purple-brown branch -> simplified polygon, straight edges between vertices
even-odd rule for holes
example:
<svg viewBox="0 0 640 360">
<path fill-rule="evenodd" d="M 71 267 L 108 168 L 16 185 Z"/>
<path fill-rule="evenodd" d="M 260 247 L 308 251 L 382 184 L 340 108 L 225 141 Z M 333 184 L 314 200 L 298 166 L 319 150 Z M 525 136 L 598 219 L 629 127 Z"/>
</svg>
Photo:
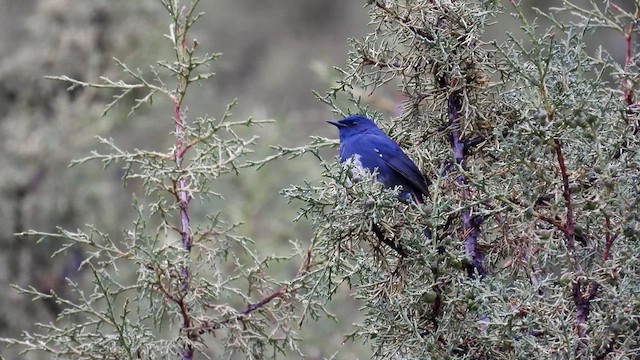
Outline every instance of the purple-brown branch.
<svg viewBox="0 0 640 360">
<path fill-rule="evenodd" d="M 289 285 L 284 285 L 277 290 L 254 303 L 247 304 L 244 309 L 235 316 L 219 322 L 205 321 L 196 326 L 193 321 L 191 315 L 190 310 L 185 299 L 185 294 L 182 292 L 175 294 L 163 284 L 161 272 L 156 269 L 156 288 L 171 302 L 178 306 L 182 320 L 181 330 L 185 333 L 188 339 L 193 340 L 197 340 L 199 336 L 206 332 L 210 333 L 233 321 L 241 320 L 246 316 L 270 303 L 275 299 L 297 290 L 297 288 L 292 289 Z M 296 275 L 292 278 L 291 282 L 296 281 L 309 272 L 312 265 L 312 253 L 309 249 L 305 256 L 302 264 Z M 182 359 L 188 360 L 193 359 L 194 351 L 192 345 L 184 345 L 181 355 Z M 204 304 L 204 308 L 213 308 L 214 306 Z M 179 276 L 173 275 L 174 279 Z"/>
<path fill-rule="evenodd" d="M 579 352 L 586 344 L 584 344 L 586 337 L 586 324 L 589 315 L 591 300 L 593 300 L 597 294 L 599 286 L 596 282 L 587 280 L 586 283 L 579 279 L 573 282 L 572 287 L 573 299 L 576 306 L 576 331 L 579 338 L 578 348 Z"/>
<path fill-rule="evenodd" d="M 472 276 L 475 271 L 483 278 L 486 274 L 486 270 L 483 263 L 484 255 L 477 245 L 478 240 L 481 234 L 479 229 L 481 220 L 476 217 L 472 216 L 471 209 L 465 209 L 462 213 L 463 231 L 465 252 L 470 265 L 469 271 Z M 462 107 L 462 93 L 459 91 L 455 91 L 449 95 L 448 104 L 448 112 L 449 126 L 451 130 L 451 142 L 454 158 L 457 164 L 463 169 L 465 169 L 465 155 L 467 152 L 466 146 L 461 134 L 461 123 L 460 123 Z M 459 174 L 456 180 L 458 186 L 463 187 L 463 197 L 468 200 L 471 196 L 471 192 L 466 188 L 467 180 L 463 174 Z"/>
<path fill-rule="evenodd" d="M 175 304 L 179 307 L 183 323 L 182 326 L 183 329 L 187 329 L 191 328 L 191 319 L 188 307 L 185 302 L 183 296 L 178 296 L 174 294 L 168 289 L 164 285 L 162 282 L 162 276 L 160 270 L 156 270 L 156 287 L 167 299 Z"/>
<path fill-rule="evenodd" d="M 182 321 L 181 330 L 185 332 L 187 336 L 190 340 L 196 340 L 198 335 L 190 330 L 192 327 L 192 319 L 190 314 L 190 310 L 185 300 L 185 293 L 182 291 L 177 295 L 165 287 L 162 281 L 162 276 L 160 270 L 156 268 L 156 287 L 169 301 L 174 303 L 180 310 L 180 314 Z M 184 360 L 189 360 L 193 359 L 194 350 L 192 345 L 186 344 L 182 348 L 181 358 Z M 180 287 L 182 288 L 184 279 L 182 277 Z"/>
<path fill-rule="evenodd" d="M 182 111 L 182 105 L 186 91 L 190 69 L 185 69 L 186 73 L 181 73 L 176 94 L 173 98 L 174 104 L 175 140 L 175 161 L 179 176 L 177 182 L 174 182 L 172 191 L 175 197 L 179 207 L 180 219 L 180 226 L 179 231 L 183 248 L 189 252 L 191 251 L 193 238 L 191 231 L 189 212 L 189 204 L 191 200 L 191 196 L 188 190 L 189 182 L 183 173 L 184 166 L 183 162 L 189 147 L 184 143 L 183 139 L 185 132 L 185 124 Z M 188 330 L 192 328 L 192 322 L 188 307 L 184 299 L 184 295 L 189 291 L 190 276 L 190 272 L 189 268 L 185 266 L 180 271 L 180 283 L 179 288 L 181 295 L 178 297 L 165 291 L 165 294 L 168 298 L 179 306 L 183 322 L 181 330 L 186 332 L 189 340 L 196 340 L 198 335 Z M 177 52 L 179 58 L 181 54 L 190 53 L 186 46 L 186 36 L 185 31 L 176 22 L 175 31 L 176 38 L 180 39 Z M 194 350 L 192 345 L 184 343 L 181 356 L 183 360 L 193 360 Z"/>
<path fill-rule="evenodd" d="M 563 186 L 563 196 L 565 204 L 566 212 L 565 232 L 569 257 L 574 273 L 578 272 L 579 268 L 579 264 L 575 252 L 575 225 L 574 212 L 571 194 L 569 176 L 565 160 L 561 141 L 558 139 L 554 139 L 554 146 Z M 586 346 L 586 325 L 589 315 L 591 302 L 597 294 L 599 284 L 594 281 L 586 279 L 576 279 L 572 284 L 572 288 L 573 300 L 576 307 L 576 332 L 578 336 L 577 353 L 580 354 Z M 607 252 L 605 243 L 605 251 Z M 607 238 L 612 241 L 612 238 Z"/>
<path fill-rule="evenodd" d="M 571 198 L 571 194 L 569 177 L 563 153 L 561 141 L 558 139 L 554 139 L 554 147 L 559 167 L 563 185 L 563 197 L 565 202 L 566 214 L 565 234 L 567 241 L 567 246 L 573 258 L 575 249 L 575 226 L 573 206 Z"/>
<path fill-rule="evenodd" d="M 186 250 L 190 251 L 192 246 L 192 238 L 190 228 L 190 221 L 188 212 L 188 208 L 191 198 L 187 190 L 188 180 L 181 176 L 177 183 L 176 196 L 179 203 L 181 224 L 180 233 L 183 246 Z M 175 161 L 179 170 L 183 170 L 183 162 L 185 153 L 184 144 L 182 140 L 182 137 L 184 133 L 184 120 L 181 111 L 180 99 L 175 99 L 174 114 L 176 141 L 175 146 Z"/>
<path fill-rule="evenodd" d="M 624 32 L 625 44 L 625 51 L 624 74 L 626 74 L 630 65 L 632 62 L 632 37 L 636 27 L 637 17 L 635 17 L 629 24 L 628 31 Z M 634 105 L 633 95 L 633 91 L 632 87 L 627 80 L 623 80 L 622 85 L 623 94 L 624 100 L 627 105 Z M 614 9 L 624 14 L 626 12 L 617 5 L 613 3 L 608 4 Z M 638 12 L 636 12 L 636 16 L 637 16 Z"/>
</svg>

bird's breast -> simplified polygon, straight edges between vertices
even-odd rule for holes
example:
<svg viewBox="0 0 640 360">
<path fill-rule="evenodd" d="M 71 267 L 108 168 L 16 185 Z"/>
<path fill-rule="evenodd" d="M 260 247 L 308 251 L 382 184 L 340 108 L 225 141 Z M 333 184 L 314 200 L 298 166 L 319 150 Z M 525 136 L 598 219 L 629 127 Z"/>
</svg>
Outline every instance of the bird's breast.
<svg viewBox="0 0 640 360">
<path fill-rule="evenodd" d="M 343 162 L 350 167 L 351 174 L 354 180 L 358 180 L 362 179 L 365 173 L 368 168 L 363 165 L 362 158 L 361 154 L 354 153 Z"/>
</svg>

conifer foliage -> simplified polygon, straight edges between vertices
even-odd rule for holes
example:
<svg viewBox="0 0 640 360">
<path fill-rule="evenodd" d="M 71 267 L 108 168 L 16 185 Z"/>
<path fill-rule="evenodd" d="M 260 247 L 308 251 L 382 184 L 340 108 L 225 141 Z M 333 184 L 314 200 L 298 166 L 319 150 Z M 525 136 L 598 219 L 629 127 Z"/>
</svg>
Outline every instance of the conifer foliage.
<svg viewBox="0 0 640 360">
<path fill-rule="evenodd" d="M 133 94 L 138 97 L 134 110 L 156 98 L 170 101 L 174 109 L 171 120 L 175 144 L 165 152 L 120 150 L 115 140 L 101 139 L 109 152 L 96 152 L 77 163 L 94 160 L 125 165 L 125 180 L 142 180 L 146 198 L 135 203 L 138 217 L 119 243 L 93 227 L 83 231 L 60 230 L 57 234 L 27 233 L 82 244 L 92 251 L 83 264 L 94 276 L 92 292 L 79 291 L 77 302 L 25 289 L 36 297 L 53 299 L 64 307 L 61 318 L 83 320 L 43 326 L 43 332 L 4 341 L 70 358 L 151 358 L 169 355 L 188 360 L 201 353 L 228 359 L 236 355 L 253 359 L 302 354 L 296 330 L 300 325 L 312 327 L 316 318 L 329 315 L 325 306 L 337 292 L 348 286 L 361 304 L 362 319 L 345 339 L 369 343 L 375 359 L 559 359 L 623 359 L 640 357 L 640 253 L 638 249 L 640 176 L 637 29 L 640 5 L 624 8 L 609 1 L 561 1 L 548 11 L 538 11 L 538 20 L 527 16 L 516 0 L 366 0 L 364 8 L 371 16 L 370 33 L 350 41 L 347 67 L 338 70 L 342 78 L 326 94 L 317 96 L 339 117 L 358 112 L 370 117 L 403 148 L 430 181 L 430 198 L 423 204 L 398 202 L 396 189 L 386 189 L 368 172 L 354 178 L 349 168 L 320 150 L 335 146 L 337 141 L 315 136 L 308 145 L 294 148 L 275 146 L 276 154 L 259 161 L 245 161 L 254 138 L 241 138 L 235 128 L 251 126 L 255 121 L 230 121 L 228 108 L 218 120 L 203 116 L 190 121 L 186 109 L 187 89 L 212 75 L 200 69 L 218 56 L 201 52 L 189 31 L 198 17 L 197 2 L 162 1 L 172 23 L 167 39 L 176 52 L 174 60 L 157 62 L 150 77 L 119 63 L 128 80 L 87 83 L 66 77 L 56 77 L 77 87 L 107 88 L 119 91 L 113 103 Z M 194 223 L 189 215 L 192 202 L 216 196 L 215 180 L 244 166 L 268 168 L 277 159 L 306 156 L 323 169 L 323 180 L 290 187 L 281 191 L 312 225 L 314 233 L 307 249 L 293 243 L 293 256 L 264 258 L 256 254 L 254 241 L 234 234 L 235 227 L 214 214 L 204 223 Z M 605 30 L 616 35 L 626 52 L 622 62 L 589 39 Z M 286 259 L 300 263 L 299 272 L 285 282 L 269 276 L 269 264 Z M 521 31 L 500 42 L 487 37 L 507 16 L 517 20 Z M 135 276 L 127 283 L 115 276 L 122 264 L 136 265 Z M 388 95 L 402 99 L 387 114 L 377 105 Z M 173 77 L 176 87 L 170 88 L 165 76 Z"/>
<path fill-rule="evenodd" d="M 611 2 L 588 2 L 584 7 L 565 0 L 536 20 L 527 18 L 517 1 L 367 1 L 372 32 L 351 42 L 348 67 L 342 69 L 343 79 L 322 98 L 339 116 L 354 112 L 367 113 L 406 149 L 432 183 L 427 207 L 398 203 L 394 196 L 370 179 L 349 182 L 344 167 L 326 164 L 327 182 L 317 187 L 291 188 L 286 194 L 307 204 L 303 214 L 314 220 L 318 242 L 313 254 L 324 262 L 324 271 L 317 273 L 316 293 L 331 295 L 341 283 L 348 282 L 363 303 L 364 320 L 351 336 L 365 338 L 372 344 L 375 358 L 423 359 L 428 358 L 510 359 L 515 358 L 630 358 L 640 355 L 638 251 L 637 247 L 639 182 L 637 79 L 637 7 L 629 12 Z M 602 46 L 589 47 L 588 38 L 604 29 L 617 31 L 619 42 L 626 44 L 626 58 L 621 65 Z M 486 37 L 485 31 L 500 24 L 506 15 L 517 19 L 523 32 L 501 43 Z M 376 98 L 397 90 L 403 99 L 391 120 L 375 111 Z M 433 236 L 425 242 L 421 226 L 430 227 Z M 550 24 L 547 29 L 537 26 L 540 18 Z M 345 106 L 344 94 L 353 101 Z"/>
</svg>

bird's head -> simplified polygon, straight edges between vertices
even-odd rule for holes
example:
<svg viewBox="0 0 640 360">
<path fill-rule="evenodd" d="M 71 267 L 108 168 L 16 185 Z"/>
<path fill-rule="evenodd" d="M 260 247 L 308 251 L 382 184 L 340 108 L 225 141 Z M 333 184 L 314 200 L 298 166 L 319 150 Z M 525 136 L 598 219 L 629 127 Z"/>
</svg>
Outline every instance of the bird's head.
<svg viewBox="0 0 640 360">
<path fill-rule="evenodd" d="M 338 121 L 334 121 L 332 120 L 327 122 L 337 127 L 339 131 L 339 135 L 342 142 L 344 138 L 361 133 L 373 131 L 380 131 L 373 121 L 364 116 L 360 115 L 353 115 Z"/>
</svg>

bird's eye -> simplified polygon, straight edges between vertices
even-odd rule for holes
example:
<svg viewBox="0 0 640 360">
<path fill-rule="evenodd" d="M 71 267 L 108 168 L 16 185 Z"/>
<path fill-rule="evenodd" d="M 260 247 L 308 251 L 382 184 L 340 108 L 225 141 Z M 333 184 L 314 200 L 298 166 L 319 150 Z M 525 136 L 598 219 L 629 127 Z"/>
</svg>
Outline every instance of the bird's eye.
<svg viewBox="0 0 640 360">
<path fill-rule="evenodd" d="M 351 126 L 356 126 L 358 123 L 354 121 L 354 122 L 351 123 Z"/>
</svg>

